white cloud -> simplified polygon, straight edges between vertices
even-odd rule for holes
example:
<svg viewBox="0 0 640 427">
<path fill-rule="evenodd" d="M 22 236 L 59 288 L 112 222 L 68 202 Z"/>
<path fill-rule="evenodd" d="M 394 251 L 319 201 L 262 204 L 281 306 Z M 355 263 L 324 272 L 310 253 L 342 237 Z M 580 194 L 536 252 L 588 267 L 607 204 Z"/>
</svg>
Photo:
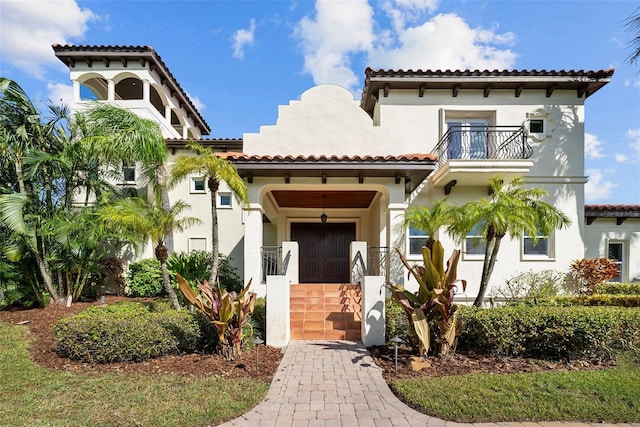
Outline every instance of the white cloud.
<svg viewBox="0 0 640 427">
<path fill-rule="evenodd" d="M 628 129 L 625 135 L 626 139 L 630 140 L 629 146 L 632 150 L 631 157 L 631 161 L 636 162 L 640 161 L 640 128 L 635 129 Z"/>
<path fill-rule="evenodd" d="M 200 111 L 204 110 L 206 107 L 206 105 L 196 96 L 194 96 L 187 92 L 187 95 L 188 97 L 197 109 Z"/>
<path fill-rule="evenodd" d="M 233 57 L 240 59 L 243 59 L 244 55 L 244 50 L 246 46 L 252 46 L 254 42 L 254 38 L 256 26 L 256 22 L 254 18 L 250 20 L 250 25 L 248 29 L 238 29 L 234 35 L 233 53 Z"/>
<path fill-rule="evenodd" d="M 45 68 L 54 65 L 62 65 L 54 56 L 51 45 L 55 43 L 62 44 L 70 44 L 72 40 L 82 39 L 88 28 L 88 23 L 99 18 L 92 11 L 86 8 L 80 8 L 75 0 L 62 0 L 50 1 L 30 0 L 14 1 L 2 1 L 2 13 L 0 13 L 0 34 L 1 56 L 2 60 L 37 78 L 44 78 Z"/>
<path fill-rule="evenodd" d="M 615 158 L 616 162 L 620 163 L 624 163 L 628 161 L 629 159 L 627 155 L 623 153 L 617 153 L 615 156 Z"/>
<path fill-rule="evenodd" d="M 374 41 L 373 26 L 373 11 L 366 0 L 343 1 L 317 0 L 315 9 L 316 13 L 315 19 L 304 17 L 296 26 L 295 35 L 299 38 L 305 61 L 305 71 L 312 75 L 315 84 L 331 83 L 352 89 L 358 84 L 358 79 L 350 67 L 351 59 L 350 54 L 366 52 L 370 50 Z"/>
<path fill-rule="evenodd" d="M 73 86 L 60 83 L 47 83 L 48 98 L 53 105 L 59 105 L 64 104 L 69 106 L 73 100 Z"/>
<path fill-rule="evenodd" d="M 434 12 L 438 4 L 437 0 L 385 0 L 382 7 L 391 21 L 391 28 L 384 28 L 382 23 L 374 20 L 373 10 L 366 0 L 346 1 L 316 0 L 315 17 L 304 17 L 297 25 L 295 34 L 299 39 L 305 61 L 304 71 L 312 76 L 316 84 L 333 83 L 355 90 L 359 83 L 358 77 L 363 71 L 360 67 L 354 72 L 351 66 L 355 57 L 364 57 L 370 66 L 377 68 L 422 69 L 504 69 L 513 67 L 517 55 L 508 48 L 515 43 L 515 36 L 512 32 L 499 33 L 497 28 L 472 28 L 457 14 L 440 14 L 425 21 L 423 15 Z"/>
<path fill-rule="evenodd" d="M 410 27 L 394 35 L 394 45 L 380 45 L 370 56 L 371 64 L 377 68 L 430 69 L 504 69 L 513 68 L 517 55 L 508 48 L 515 42 L 515 35 L 510 32 L 499 34 L 496 29 L 472 28 L 460 17 L 455 14 L 450 13 L 438 15 L 418 26 Z"/>
<path fill-rule="evenodd" d="M 597 201 L 610 199 L 614 188 L 618 187 L 618 185 L 610 181 L 606 181 L 602 170 L 598 169 L 588 169 L 586 172 L 589 177 L 589 181 L 585 185 L 585 201 L 589 203 Z"/>
<path fill-rule="evenodd" d="M 585 156 L 589 159 L 596 159 L 605 157 L 601 150 L 602 150 L 602 143 L 595 134 L 585 133 Z"/>
<path fill-rule="evenodd" d="M 387 0 L 382 3 L 382 8 L 388 16 L 392 23 L 393 27 L 396 31 L 402 31 L 405 27 L 407 22 L 417 22 L 426 11 L 430 13 L 435 11 L 438 4 L 438 0 Z"/>
</svg>

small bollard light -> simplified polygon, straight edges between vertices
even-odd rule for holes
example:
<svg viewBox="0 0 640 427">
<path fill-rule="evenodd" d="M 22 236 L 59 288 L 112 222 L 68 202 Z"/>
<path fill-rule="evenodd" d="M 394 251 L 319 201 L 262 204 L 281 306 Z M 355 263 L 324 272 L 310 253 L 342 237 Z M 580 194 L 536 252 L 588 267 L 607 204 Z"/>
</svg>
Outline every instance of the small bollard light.
<svg viewBox="0 0 640 427">
<path fill-rule="evenodd" d="M 403 342 L 402 338 L 401 340 L 396 334 L 394 337 L 389 340 L 394 343 L 395 349 L 395 372 L 397 375 L 398 365 L 398 348 L 399 344 Z"/>
<path fill-rule="evenodd" d="M 103 295 L 101 295 L 100 300 L 100 305 L 103 306 L 105 305 L 105 296 Z"/>
<path fill-rule="evenodd" d="M 252 341 L 252 342 L 256 347 L 256 374 L 258 374 L 258 347 L 259 345 L 264 343 L 264 341 L 258 337 L 255 337 Z"/>
</svg>

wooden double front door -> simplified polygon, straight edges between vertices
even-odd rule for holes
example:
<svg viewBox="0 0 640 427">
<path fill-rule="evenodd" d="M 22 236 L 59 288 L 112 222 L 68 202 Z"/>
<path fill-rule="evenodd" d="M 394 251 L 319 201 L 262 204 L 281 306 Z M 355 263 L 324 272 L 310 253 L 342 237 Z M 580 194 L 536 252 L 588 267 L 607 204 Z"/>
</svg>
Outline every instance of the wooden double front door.
<svg viewBox="0 0 640 427">
<path fill-rule="evenodd" d="M 301 283 L 350 283 L 350 243 L 355 240 L 356 234 L 355 223 L 291 223 L 291 240 L 299 243 L 299 278 Z"/>
</svg>

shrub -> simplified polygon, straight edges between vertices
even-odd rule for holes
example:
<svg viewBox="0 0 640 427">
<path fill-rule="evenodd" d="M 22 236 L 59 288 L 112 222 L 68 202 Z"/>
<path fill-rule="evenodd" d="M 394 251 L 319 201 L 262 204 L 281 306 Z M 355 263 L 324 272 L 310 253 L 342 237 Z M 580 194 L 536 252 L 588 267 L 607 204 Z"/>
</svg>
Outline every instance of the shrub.
<svg viewBox="0 0 640 427">
<path fill-rule="evenodd" d="M 158 259 L 144 259 L 130 264 L 127 284 L 128 290 L 127 295 L 133 297 L 155 297 L 163 295 L 164 291 L 162 280 L 162 275 Z"/>
<path fill-rule="evenodd" d="M 250 316 L 250 321 L 253 327 L 255 333 L 259 336 L 264 339 L 266 338 L 266 298 L 262 297 L 258 297 L 255 302 L 254 309 Z"/>
<path fill-rule="evenodd" d="M 571 305 L 578 306 L 608 306 L 631 307 L 640 307 L 640 295 L 622 295 L 600 294 L 593 294 L 593 295 L 573 297 L 558 298 L 556 301 L 559 305 L 563 305 L 567 306 Z"/>
<path fill-rule="evenodd" d="M 640 311 L 634 309 L 607 307 L 533 307 L 521 306 L 487 309 L 476 309 L 466 307 L 459 313 L 463 326 L 458 347 L 467 350 L 503 356 L 519 356 L 558 360 L 585 359 L 601 360 L 614 359 L 620 350 L 637 349 L 640 344 Z"/>
<path fill-rule="evenodd" d="M 156 305 L 126 302 L 99 307 L 92 307 L 76 315 L 59 320 L 53 328 L 56 351 L 61 356 L 90 363 L 133 362 L 142 361 L 168 354 L 182 352 L 194 352 L 205 348 L 215 337 L 213 330 L 201 316 L 184 311 L 179 312 Z"/>
<path fill-rule="evenodd" d="M 519 273 L 513 277 L 505 280 L 504 284 L 492 290 L 491 296 L 495 298 L 499 298 L 509 302 L 519 302 L 527 304 L 534 304 L 557 296 L 561 291 L 566 278 L 566 274 L 552 270 L 543 270 L 537 272 L 531 271 Z"/>
<path fill-rule="evenodd" d="M 640 295 L 640 283 L 603 283 L 596 286 L 593 293 L 599 294 L 620 295 Z"/>
<path fill-rule="evenodd" d="M 573 261 L 570 267 L 570 275 L 574 282 L 578 293 L 584 295 L 589 295 L 593 293 L 596 286 L 600 285 L 614 277 L 618 271 L 618 267 L 616 263 L 610 259 L 606 258 L 599 258 L 595 259 L 585 259 Z"/>
<path fill-rule="evenodd" d="M 167 261 L 167 268 L 173 272 L 182 276 L 190 283 L 201 283 L 209 278 L 211 268 L 213 264 L 213 257 L 211 253 L 206 251 L 194 251 L 190 252 L 171 253 Z"/>
<path fill-rule="evenodd" d="M 230 264 L 231 258 L 222 255 L 220 256 L 219 271 L 219 279 L 221 287 L 229 292 L 233 292 L 240 293 L 244 287 L 241 279 L 238 273 L 237 268 Z"/>
<path fill-rule="evenodd" d="M 385 332 L 387 341 L 397 335 L 401 339 L 406 342 L 409 342 L 409 326 L 408 319 L 402 306 L 392 298 L 386 300 L 385 309 L 385 318 L 386 322 L 385 327 Z"/>
</svg>

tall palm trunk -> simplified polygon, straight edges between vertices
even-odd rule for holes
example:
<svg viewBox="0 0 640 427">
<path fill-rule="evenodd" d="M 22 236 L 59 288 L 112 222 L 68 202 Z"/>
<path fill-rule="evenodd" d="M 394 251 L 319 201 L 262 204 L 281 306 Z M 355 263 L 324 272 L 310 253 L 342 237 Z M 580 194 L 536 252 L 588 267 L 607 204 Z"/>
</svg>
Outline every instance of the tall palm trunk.
<svg viewBox="0 0 640 427">
<path fill-rule="evenodd" d="M 473 305 L 477 307 L 481 307 L 484 301 L 485 294 L 488 286 L 489 280 L 492 274 L 497 259 L 497 255 L 501 241 L 501 237 L 496 235 L 492 240 L 494 242 L 492 249 L 490 246 L 491 241 L 487 241 L 487 245 L 485 249 L 485 255 L 479 292 L 475 300 Z"/>
<path fill-rule="evenodd" d="M 160 263 L 164 288 L 168 295 L 174 309 L 179 310 L 181 308 L 175 291 L 171 285 L 170 280 L 169 274 L 166 262 L 168 257 L 168 252 L 167 247 L 163 244 L 159 244 L 156 246 L 155 253 L 156 257 Z"/>
<path fill-rule="evenodd" d="M 154 184 L 158 186 L 158 191 L 162 209 L 166 212 L 170 211 L 171 206 L 167 189 L 166 180 L 166 172 L 164 164 L 161 163 L 156 166 L 155 175 L 156 173 L 156 183 Z M 169 231 L 165 237 L 165 245 L 169 253 L 174 251 L 174 246 L 173 231 Z"/>
<path fill-rule="evenodd" d="M 217 203 L 217 191 L 219 187 L 219 183 L 217 179 L 208 178 L 208 186 L 210 191 L 211 203 L 212 225 L 212 253 L 213 261 L 210 276 L 211 283 L 217 283 L 219 264 L 219 252 L 218 231 Z"/>
</svg>

